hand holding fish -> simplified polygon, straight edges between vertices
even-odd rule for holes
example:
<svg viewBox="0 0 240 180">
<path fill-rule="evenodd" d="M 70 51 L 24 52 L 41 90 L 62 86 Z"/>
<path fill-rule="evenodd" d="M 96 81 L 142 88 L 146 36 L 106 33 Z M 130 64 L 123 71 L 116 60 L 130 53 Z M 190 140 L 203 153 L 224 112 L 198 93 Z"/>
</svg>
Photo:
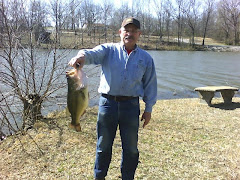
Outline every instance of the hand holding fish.
<svg viewBox="0 0 240 180">
<path fill-rule="evenodd" d="M 81 53 L 78 53 L 78 55 L 74 57 L 70 60 L 68 64 L 76 69 L 81 68 L 83 67 L 85 60 L 85 55 Z M 78 63 L 79 66 L 77 66 Z"/>
</svg>

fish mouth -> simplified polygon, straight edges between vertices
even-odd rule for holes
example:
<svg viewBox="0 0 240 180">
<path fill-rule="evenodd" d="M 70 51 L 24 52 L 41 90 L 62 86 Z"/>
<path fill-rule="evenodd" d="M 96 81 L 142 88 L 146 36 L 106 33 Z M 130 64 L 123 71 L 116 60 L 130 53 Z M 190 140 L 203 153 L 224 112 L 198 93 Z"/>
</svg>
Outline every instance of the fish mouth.
<svg viewBox="0 0 240 180">
<path fill-rule="evenodd" d="M 69 71 L 66 71 L 66 76 L 71 76 L 75 74 L 75 69 L 73 69 Z"/>
<path fill-rule="evenodd" d="M 66 71 L 66 72 L 65 74 L 68 79 L 70 76 L 70 71 Z"/>
</svg>

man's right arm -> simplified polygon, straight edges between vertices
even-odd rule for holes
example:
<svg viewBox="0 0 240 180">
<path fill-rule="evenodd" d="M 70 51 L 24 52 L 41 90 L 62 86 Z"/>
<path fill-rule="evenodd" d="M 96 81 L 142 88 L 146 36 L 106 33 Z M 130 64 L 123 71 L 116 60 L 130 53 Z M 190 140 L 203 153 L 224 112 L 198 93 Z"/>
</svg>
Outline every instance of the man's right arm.
<svg viewBox="0 0 240 180">
<path fill-rule="evenodd" d="M 107 44 L 103 44 L 103 45 L 96 46 L 96 47 L 92 49 L 88 49 L 80 50 L 77 55 L 78 56 L 73 57 L 68 64 L 73 67 L 76 68 L 76 65 L 79 64 L 81 69 L 85 63 L 88 64 L 102 64 L 104 60 L 106 54 L 109 49 Z"/>
</svg>

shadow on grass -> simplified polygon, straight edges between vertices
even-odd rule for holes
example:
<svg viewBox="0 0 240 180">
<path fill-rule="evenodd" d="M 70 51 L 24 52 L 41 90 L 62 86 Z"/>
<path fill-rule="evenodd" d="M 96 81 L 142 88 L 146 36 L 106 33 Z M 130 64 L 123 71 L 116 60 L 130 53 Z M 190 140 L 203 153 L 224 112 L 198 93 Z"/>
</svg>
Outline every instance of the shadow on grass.
<svg viewBox="0 0 240 180">
<path fill-rule="evenodd" d="M 240 103 L 238 102 L 233 102 L 230 104 L 220 103 L 216 104 L 212 104 L 211 107 L 222 109 L 227 110 L 234 110 L 238 108 L 240 108 Z"/>
</svg>

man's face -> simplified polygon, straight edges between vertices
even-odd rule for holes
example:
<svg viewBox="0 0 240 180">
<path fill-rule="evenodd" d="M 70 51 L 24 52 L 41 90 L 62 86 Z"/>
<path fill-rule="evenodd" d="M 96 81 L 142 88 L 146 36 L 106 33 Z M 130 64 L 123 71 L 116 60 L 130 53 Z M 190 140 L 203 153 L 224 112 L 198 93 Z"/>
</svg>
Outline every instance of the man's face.
<svg viewBox="0 0 240 180">
<path fill-rule="evenodd" d="M 135 48 L 135 46 L 139 38 L 141 33 L 139 29 L 134 25 L 133 24 L 129 24 L 124 27 L 122 27 L 119 31 L 121 39 L 121 40 L 124 44 L 126 48 L 130 50 Z"/>
</svg>

